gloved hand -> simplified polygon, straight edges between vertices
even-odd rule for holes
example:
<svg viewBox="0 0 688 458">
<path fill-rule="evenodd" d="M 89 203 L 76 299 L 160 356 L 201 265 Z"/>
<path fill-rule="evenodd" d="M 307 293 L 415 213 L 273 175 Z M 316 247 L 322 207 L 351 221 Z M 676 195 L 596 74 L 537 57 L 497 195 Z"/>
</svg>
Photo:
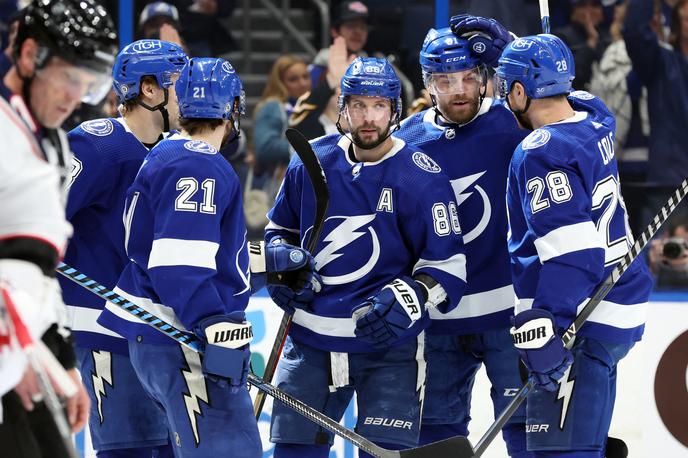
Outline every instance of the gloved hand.
<svg viewBox="0 0 688 458">
<path fill-rule="evenodd" d="M 559 381 L 573 361 L 572 353 L 565 348 L 562 339 L 554 330 L 554 316 L 546 310 L 540 309 L 530 309 L 517 314 L 513 319 L 514 326 L 510 330 L 515 346 L 520 354 L 521 358 L 535 380 L 536 385 L 540 386 L 549 391 L 557 390 Z"/>
<path fill-rule="evenodd" d="M 468 39 L 472 52 L 479 56 L 483 63 L 491 67 L 496 67 L 500 56 L 506 45 L 514 39 L 507 29 L 494 19 L 475 16 L 467 14 L 453 16 L 450 20 L 450 26 L 453 33 L 459 37 Z"/>
<path fill-rule="evenodd" d="M 355 335 L 360 338 L 378 347 L 384 347 L 388 346 L 401 336 L 413 323 L 422 317 L 425 310 L 425 303 L 427 299 L 427 292 L 424 287 L 412 278 L 404 276 L 395 280 L 383 287 L 377 295 L 369 298 L 366 302 L 356 307 L 353 311 L 352 317 L 355 321 Z"/>
<path fill-rule="evenodd" d="M 253 337 L 251 322 L 246 321 L 245 313 L 241 311 L 237 311 L 224 315 L 214 315 L 200 321 L 193 329 L 194 333 L 204 342 L 205 348 L 202 360 L 202 372 L 209 379 L 217 382 L 222 387 L 229 385 L 231 393 L 235 393 L 241 388 L 246 386 L 250 362 L 250 348 L 249 344 Z"/>
<path fill-rule="evenodd" d="M 287 313 L 293 315 L 296 308 L 307 309 L 309 304 L 313 300 L 314 294 L 321 290 L 321 277 L 315 270 L 315 264 L 312 256 L 306 251 L 300 248 L 286 243 L 280 238 L 275 238 L 266 245 L 266 263 L 268 275 L 268 282 L 267 289 L 273 301 Z"/>
</svg>

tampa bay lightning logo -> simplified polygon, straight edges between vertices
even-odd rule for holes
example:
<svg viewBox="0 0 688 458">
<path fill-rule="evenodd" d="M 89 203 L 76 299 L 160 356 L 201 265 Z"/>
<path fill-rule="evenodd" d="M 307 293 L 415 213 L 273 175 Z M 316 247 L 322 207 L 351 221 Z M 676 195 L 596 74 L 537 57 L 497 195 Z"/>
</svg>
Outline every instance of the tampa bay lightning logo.
<svg viewBox="0 0 688 458">
<path fill-rule="evenodd" d="M 433 173 L 437 173 L 441 172 L 441 168 L 434 160 L 424 153 L 420 152 L 414 152 L 412 156 L 413 162 L 420 168 L 425 171 Z"/>
<path fill-rule="evenodd" d="M 84 122 L 81 126 L 83 130 L 93 135 L 98 136 L 105 136 L 109 135 L 113 132 L 114 128 L 111 120 L 107 119 L 98 119 Z"/>
<path fill-rule="evenodd" d="M 216 154 L 217 150 L 212 146 L 206 142 L 201 140 L 190 140 L 185 143 L 184 147 L 189 150 L 205 154 Z"/>
<path fill-rule="evenodd" d="M 537 129 L 530 134 L 523 140 L 522 145 L 523 150 L 535 149 L 544 145 L 550 140 L 551 136 L 550 132 L 546 130 L 542 129 Z"/>
<path fill-rule="evenodd" d="M 327 235 L 323 238 L 318 252 L 314 259 L 316 267 L 325 285 L 337 285 L 351 283 L 368 275 L 374 268 L 380 257 L 380 242 L 377 234 L 371 223 L 375 220 L 376 214 L 368 215 L 346 216 L 331 216 L 324 221 L 323 233 Z M 307 238 L 311 228 L 306 231 L 305 238 Z"/>
<path fill-rule="evenodd" d="M 591 100 L 595 98 L 596 97 L 592 94 L 586 91 L 578 90 L 579 91 L 574 91 L 570 93 L 570 96 L 582 100 Z"/>
<path fill-rule="evenodd" d="M 474 174 L 456 179 L 450 181 L 452 187 L 459 207 L 459 211 L 464 217 L 470 214 L 471 216 L 479 214 L 481 215 L 475 226 L 464 232 L 463 240 L 466 245 L 481 235 L 488 225 L 491 217 L 491 204 L 488 196 L 485 190 L 476 183 L 487 171 L 484 171 Z M 461 205 L 469 199 L 473 194 L 469 207 L 469 211 L 462 211 Z M 478 197 L 482 203 L 479 210 L 478 203 Z M 461 223 L 463 227 L 465 223 L 463 219 Z M 472 220 L 467 222 L 472 224 Z"/>
<path fill-rule="evenodd" d="M 511 47 L 513 50 L 518 51 L 526 51 L 530 49 L 534 43 L 532 40 L 522 38 L 518 38 L 512 42 Z"/>
</svg>

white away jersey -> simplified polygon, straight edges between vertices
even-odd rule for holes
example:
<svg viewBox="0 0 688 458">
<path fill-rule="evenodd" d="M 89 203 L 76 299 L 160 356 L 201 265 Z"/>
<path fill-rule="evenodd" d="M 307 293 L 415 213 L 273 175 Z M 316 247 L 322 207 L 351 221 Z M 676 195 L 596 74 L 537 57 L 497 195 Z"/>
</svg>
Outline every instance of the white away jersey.
<svg viewBox="0 0 688 458">
<path fill-rule="evenodd" d="M 373 346 L 356 338 L 354 334 L 355 323 L 351 317 L 352 309 L 364 302 L 397 277 L 425 273 L 440 282 L 450 299 L 439 308 L 445 312 L 454 308 L 464 293 L 466 277 L 465 257 L 456 204 L 450 184 L 438 164 L 420 150 L 408 146 L 401 140 L 393 137 L 394 147 L 379 161 L 364 163 L 352 161 L 350 154 L 350 139 L 335 133 L 310 142 L 324 169 L 330 194 L 330 202 L 323 229 L 313 254 L 318 272 L 322 275 L 323 287 L 310 305 L 311 311 L 297 310 L 290 333 L 292 337 L 317 348 L 330 351 L 359 352 L 375 351 Z M 310 235 L 314 219 L 315 201 L 310 181 L 299 158 L 295 155 L 289 166 L 274 207 L 269 213 L 270 221 L 266 235 L 268 239 L 276 234 L 299 240 L 304 247 Z M 420 319 L 408 332 L 405 338 L 413 337 L 428 325 L 429 319 Z"/>
<path fill-rule="evenodd" d="M 125 245 L 129 261 L 119 279 L 115 291 L 160 318 L 183 330 L 191 330 L 203 318 L 245 309 L 250 295 L 250 279 L 241 194 L 238 178 L 227 161 L 210 144 L 174 134 L 151 150 L 127 194 L 124 217 L 125 231 Z M 173 340 L 108 302 L 98 322 L 129 339 L 140 338 L 149 343 L 175 344 Z"/>
<path fill-rule="evenodd" d="M 569 100 L 576 113 L 573 117 L 535 130 L 516 149 L 510 168 L 507 199 L 510 222 L 509 246 L 515 290 L 520 301 L 517 311 L 533 307 L 546 309 L 554 313 L 558 327 L 565 328 L 571 323 L 588 297 L 628 251 L 633 242 L 619 185 L 617 166 L 614 156 L 615 119 L 601 101 L 587 92 L 580 91 L 572 93 Z M 627 342 L 639 340 L 644 328 L 646 305 L 651 288 L 651 279 L 643 260 L 637 259 L 593 313 L 578 334 L 612 342 Z"/>
</svg>

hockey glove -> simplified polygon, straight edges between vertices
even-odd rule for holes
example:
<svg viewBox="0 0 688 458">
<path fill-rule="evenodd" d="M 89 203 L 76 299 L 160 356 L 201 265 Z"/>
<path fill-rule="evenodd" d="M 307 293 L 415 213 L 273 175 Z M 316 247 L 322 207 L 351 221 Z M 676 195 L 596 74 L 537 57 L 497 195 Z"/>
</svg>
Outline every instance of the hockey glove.
<svg viewBox="0 0 688 458">
<path fill-rule="evenodd" d="M 315 264 L 311 255 L 305 250 L 286 243 L 281 238 L 276 238 L 266 245 L 266 262 L 268 274 L 268 282 L 267 289 L 274 302 L 287 313 L 293 315 L 296 308 L 307 309 L 315 294 L 321 290 L 321 278 L 315 270 Z M 279 273 L 279 275 L 269 275 L 273 273 Z"/>
<path fill-rule="evenodd" d="M 229 385 L 231 393 L 236 393 L 241 387 L 245 387 L 250 363 L 250 348 L 249 344 L 253 337 L 251 322 L 246 321 L 244 312 L 238 311 L 223 315 L 216 315 L 201 320 L 194 328 L 194 333 L 206 344 L 202 361 L 202 372 L 209 379 L 217 382 L 222 387 Z"/>
<path fill-rule="evenodd" d="M 554 316 L 546 310 L 540 309 L 530 309 L 517 314 L 513 319 L 514 326 L 510 331 L 515 345 L 524 363 L 534 378 L 536 385 L 540 386 L 549 391 L 556 391 L 559 381 L 573 361 L 572 353 L 565 348 L 561 337 L 554 332 Z"/>
<path fill-rule="evenodd" d="M 352 317 L 355 321 L 355 335 L 360 338 L 378 347 L 387 347 L 400 337 L 412 324 L 422 317 L 425 310 L 425 303 L 427 299 L 427 292 L 425 288 L 412 278 L 404 276 L 395 280 L 383 287 L 377 295 L 369 298 L 366 302 L 356 307 L 353 311 Z"/>
<path fill-rule="evenodd" d="M 453 33 L 459 37 L 468 39 L 471 51 L 480 58 L 483 63 L 491 67 L 496 67 L 503 50 L 514 39 L 507 29 L 494 19 L 475 16 L 467 14 L 453 16 L 450 20 L 450 26 Z"/>
</svg>

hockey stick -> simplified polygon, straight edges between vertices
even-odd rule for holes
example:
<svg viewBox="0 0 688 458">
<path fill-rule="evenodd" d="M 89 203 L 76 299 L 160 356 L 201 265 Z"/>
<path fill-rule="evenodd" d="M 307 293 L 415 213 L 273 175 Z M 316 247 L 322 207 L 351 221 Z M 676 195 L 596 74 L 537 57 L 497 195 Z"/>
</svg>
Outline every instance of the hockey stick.
<svg viewBox="0 0 688 458">
<path fill-rule="evenodd" d="M 667 219 L 688 192 L 688 178 L 686 178 L 669 199 L 624 257 L 616 266 L 603 283 L 599 285 L 592 296 L 587 302 L 574 321 L 565 332 L 562 337 L 563 343 L 567 349 L 571 349 L 578 331 L 619 279 L 648 243 L 660 227 Z M 534 380 L 530 377 L 528 382 L 523 386 L 510 403 L 490 427 L 477 444 L 473 455 L 463 455 L 457 454 L 455 458 L 463 458 L 480 457 L 497 435 L 502 428 L 526 398 L 534 386 Z"/>
<path fill-rule="evenodd" d="M 378 458 L 437 458 L 456 453 L 471 453 L 472 449 L 469 441 L 462 437 L 457 437 L 415 448 L 403 450 L 388 450 L 377 445 L 353 431 L 344 427 L 334 420 L 253 374 L 249 372 L 248 379 L 249 383 L 268 395 L 276 399 L 314 423 L 349 441 L 360 449 Z M 60 263 L 57 268 L 58 272 L 83 287 L 140 319 L 147 324 L 154 327 L 186 347 L 196 352 L 202 352 L 199 339 L 176 328 L 170 324 L 151 314 L 141 307 L 133 303 L 64 263 Z"/>
<path fill-rule="evenodd" d="M 297 129 L 287 128 L 285 135 L 304 165 L 312 186 L 316 201 L 316 210 L 312 231 L 305 249 L 311 254 L 315 250 L 329 204 L 329 193 L 326 179 L 323 169 L 308 140 Z M 293 317 L 289 313 L 284 313 L 277 332 L 263 375 L 263 379 L 268 382 L 272 381 Z M 265 392 L 261 391 L 256 396 L 254 403 L 254 414 L 257 421 L 260 417 L 266 397 Z"/>
<path fill-rule="evenodd" d="M 549 13 L 548 0 L 539 0 L 539 6 L 541 19 L 542 29 L 543 33 L 548 34 L 550 33 L 550 17 Z"/>
</svg>

